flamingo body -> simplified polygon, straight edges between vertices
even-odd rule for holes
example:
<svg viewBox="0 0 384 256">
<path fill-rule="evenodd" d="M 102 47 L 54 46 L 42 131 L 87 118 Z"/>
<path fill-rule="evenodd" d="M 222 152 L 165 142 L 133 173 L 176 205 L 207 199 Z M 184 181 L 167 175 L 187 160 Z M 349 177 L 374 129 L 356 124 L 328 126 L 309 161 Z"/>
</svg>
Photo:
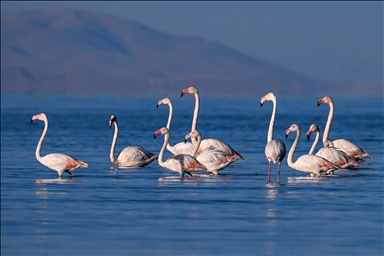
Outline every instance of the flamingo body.
<svg viewBox="0 0 384 256">
<path fill-rule="evenodd" d="M 208 148 L 212 147 L 226 154 L 227 155 L 232 157 L 231 160 L 233 162 L 239 159 L 245 160 L 244 159 L 237 151 L 236 151 L 229 145 L 222 141 L 217 139 L 211 138 L 206 139 L 202 140 L 198 149 L 201 152 L 207 149 Z"/>
<path fill-rule="evenodd" d="M 134 168 L 139 167 L 143 167 L 147 165 L 156 159 L 157 159 L 157 155 L 156 155 L 145 150 L 143 147 L 139 146 L 129 146 L 120 151 L 116 159 L 113 163 L 117 164 L 120 167 L 129 167 Z"/>
<path fill-rule="evenodd" d="M 280 140 L 272 140 L 268 142 L 265 147 L 265 155 L 269 162 L 273 162 L 275 164 L 280 164 L 283 160 L 285 158 L 286 152 L 286 148 L 285 143 Z"/>
<path fill-rule="evenodd" d="M 165 168 L 175 172 L 179 173 L 182 178 L 186 173 L 192 177 L 191 172 L 207 172 L 207 168 L 192 156 L 188 154 L 182 154 L 174 155 L 169 158 L 165 161 L 163 161 L 164 152 L 167 144 L 169 143 L 170 135 L 169 129 L 164 127 L 154 132 L 154 139 L 160 134 L 164 134 L 164 142 L 159 154 L 158 161 L 159 165 Z"/>
<path fill-rule="evenodd" d="M 45 124 L 43 132 L 36 148 L 36 153 L 35 151 L 36 158 L 40 163 L 53 170 L 57 171 L 61 178 L 65 171 L 72 176 L 74 175 L 69 171 L 75 170 L 81 168 L 88 168 L 88 164 L 73 157 L 65 154 L 59 153 L 53 153 L 42 156 L 40 154 L 41 148 L 45 137 L 48 130 L 48 119 L 45 113 L 35 115 L 31 117 L 31 123 L 36 120 L 42 120 Z"/>
<path fill-rule="evenodd" d="M 362 159 L 365 158 L 373 158 L 371 154 L 368 153 L 356 144 L 348 140 L 344 139 L 336 139 L 338 140 L 334 140 L 333 143 L 334 147 L 344 152 L 348 155 L 354 157 Z"/>
<path fill-rule="evenodd" d="M 114 157 L 115 149 L 116 144 L 118 135 L 118 126 L 117 117 L 114 115 L 112 115 L 109 122 L 110 128 L 114 123 L 115 129 L 114 136 L 113 136 L 110 153 L 110 158 L 111 162 L 115 164 L 119 167 L 134 168 L 143 167 L 149 164 L 153 161 L 159 157 L 151 152 L 146 151 L 143 147 L 139 146 L 130 146 L 125 148 L 118 154 L 117 158 Z"/>
</svg>

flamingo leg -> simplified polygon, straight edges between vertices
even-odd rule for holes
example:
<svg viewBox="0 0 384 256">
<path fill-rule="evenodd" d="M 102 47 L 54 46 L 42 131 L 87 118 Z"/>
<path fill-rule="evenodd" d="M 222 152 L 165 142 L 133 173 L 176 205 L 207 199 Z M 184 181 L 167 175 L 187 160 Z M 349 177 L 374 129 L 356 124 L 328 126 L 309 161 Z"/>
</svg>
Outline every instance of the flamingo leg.
<svg viewBox="0 0 384 256">
<path fill-rule="evenodd" d="M 193 177 L 191 173 L 189 172 L 185 172 L 191 177 Z"/>
<path fill-rule="evenodd" d="M 269 161 L 268 168 L 268 182 L 270 182 L 270 178 L 271 166 L 271 161 Z"/>
<path fill-rule="evenodd" d="M 280 184 L 280 174 L 281 162 L 279 162 L 278 165 L 278 172 L 277 183 Z"/>
</svg>

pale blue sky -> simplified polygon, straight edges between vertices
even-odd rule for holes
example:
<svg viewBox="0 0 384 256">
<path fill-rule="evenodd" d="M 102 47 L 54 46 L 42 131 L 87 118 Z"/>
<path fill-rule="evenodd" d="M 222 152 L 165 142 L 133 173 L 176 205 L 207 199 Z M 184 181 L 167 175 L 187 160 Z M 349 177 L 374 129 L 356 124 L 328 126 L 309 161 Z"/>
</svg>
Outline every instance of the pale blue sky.
<svg viewBox="0 0 384 256">
<path fill-rule="evenodd" d="M 251 56 L 277 64 L 304 75 L 333 81 L 363 83 L 375 83 L 382 82 L 383 76 L 383 2 L 356 1 L 346 2 L 309 2 L 229 1 L 220 2 L 214 1 L 107 1 L 53 1 L 49 2 L 43 1 L 1 1 L 2 12 L 15 12 L 23 10 L 40 9 L 51 9 L 67 7 L 99 11 L 134 20 L 157 30 L 178 36 L 199 36 L 205 39 L 218 41 L 234 49 Z"/>
</svg>

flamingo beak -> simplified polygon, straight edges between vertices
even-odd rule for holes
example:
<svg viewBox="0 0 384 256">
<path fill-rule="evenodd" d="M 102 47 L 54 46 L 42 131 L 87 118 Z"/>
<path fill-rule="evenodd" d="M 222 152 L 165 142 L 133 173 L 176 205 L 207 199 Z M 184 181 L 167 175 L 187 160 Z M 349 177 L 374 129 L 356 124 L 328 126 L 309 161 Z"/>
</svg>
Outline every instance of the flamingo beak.
<svg viewBox="0 0 384 256">
<path fill-rule="evenodd" d="M 181 93 L 181 97 L 185 94 L 189 92 L 189 88 L 184 88 L 186 89 L 183 89 Z"/>
<path fill-rule="evenodd" d="M 322 99 L 318 100 L 317 105 L 318 106 L 319 106 L 323 103 L 325 102 L 323 101 L 325 100 Z"/>
<path fill-rule="evenodd" d="M 286 133 L 286 138 L 288 138 L 288 136 L 291 131 L 290 129 L 287 129 L 285 135 Z"/>
<path fill-rule="evenodd" d="M 33 119 L 31 119 L 30 122 L 31 124 L 33 121 Z"/>
<path fill-rule="evenodd" d="M 312 132 L 313 131 L 308 131 L 306 135 L 307 135 L 307 139 L 310 140 L 310 136 Z"/>
<path fill-rule="evenodd" d="M 156 138 L 160 133 L 161 135 L 161 130 L 156 130 L 158 131 L 155 131 L 154 135 L 154 139 L 156 139 Z"/>
</svg>

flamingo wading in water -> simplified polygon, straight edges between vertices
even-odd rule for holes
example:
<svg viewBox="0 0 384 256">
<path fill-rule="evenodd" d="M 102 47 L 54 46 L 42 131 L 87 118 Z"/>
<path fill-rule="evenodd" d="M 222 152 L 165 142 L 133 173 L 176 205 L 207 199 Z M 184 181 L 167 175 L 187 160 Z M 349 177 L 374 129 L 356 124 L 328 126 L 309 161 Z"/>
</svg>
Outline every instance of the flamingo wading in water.
<svg viewBox="0 0 384 256">
<path fill-rule="evenodd" d="M 174 155 L 169 158 L 164 162 L 163 159 L 165 149 L 167 144 L 169 143 L 170 135 L 169 129 L 164 127 L 154 132 L 154 139 L 160 134 L 164 134 L 164 142 L 159 154 L 158 161 L 159 165 L 174 172 L 178 172 L 182 178 L 186 173 L 193 178 L 191 172 L 207 172 L 207 168 L 202 164 L 195 159 L 195 158 L 188 154 L 180 154 Z"/>
<path fill-rule="evenodd" d="M 194 156 L 193 153 L 196 152 L 193 144 L 188 142 L 187 143 L 181 142 L 173 146 L 169 144 L 167 144 L 166 149 L 175 155 L 176 154 L 189 154 L 193 156 Z M 173 106 L 171 101 L 168 97 L 158 101 L 157 106 L 156 105 L 157 109 L 161 104 L 167 104 L 169 107 L 169 114 L 168 121 L 166 127 L 169 131 L 170 129 L 173 116 Z M 197 154 L 199 153 L 198 151 Z"/>
<path fill-rule="evenodd" d="M 110 117 L 109 126 L 111 129 L 113 123 L 115 128 L 115 129 L 111 147 L 110 154 L 110 158 L 111 162 L 115 164 L 119 167 L 135 168 L 139 167 L 143 167 L 149 164 L 156 159 L 158 156 L 145 150 L 145 149 L 140 146 L 129 146 L 125 148 L 118 154 L 117 158 L 115 158 L 115 148 L 118 136 L 118 125 L 117 118 L 114 114 Z"/>
<path fill-rule="evenodd" d="M 45 126 L 43 132 L 39 141 L 37 145 L 35 154 L 38 161 L 42 164 L 49 168 L 58 172 L 60 178 L 62 178 L 64 172 L 68 172 L 72 177 L 73 175 L 70 171 L 80 168 L 87 168 L 88 164 L 68 155 L 60 153 L 54 153 L 48 154 L 42 157 L 40 154 L 41 148 L 45 137 L 48 130 L 48 119 L 45 113 L 40 113 L 42 114 L 37 114 L 32 116 L 31 123 L 36 120 L 40 120 L 44 122 Z"/>
<path fill-rule="evenodd" d="M 230 156 L 219 150 L 213 147 L 209 147 L 205 149 L 196 157 L 196 160 L 203 164 L 207 169 L 207 172 L 209 172 L 217 176 L 219 171 L 225 168 L 234 161 L 233 156 Z M 190 133 L 185 136 L 185 141 L 186 141 L 190 138 L 197 138 L 197 143 L 195 146 L 195 150 L 200 147 L 201 139 L 201 135 L 199 131 L 195 130 L 194 131 Z"/>
<path fill-rule="evenodd" d="M 261 98 L 260 104 L 261 108 L 266 101 L 272 101 L 273 105 L 273 108 L 269 126 L 267 138 L 267 143 L 265 147 L 265 155 L 269 162 L 268 167 L 268 182 L 270 182 L 271 162 L 275 164 L 278 163 L 278 174 L 277 183 L 281 182 L 280 181 L 280 173 L 281 163 L 286 155 L 286 147 L 284 142 L 280 140 L 274 140 L 273 137 L 274 124 L 276 113 L 277 105 L 276 96 L 271 92 Z"/>
<path fill-rule="evenodd" d="M 217 149 L 224 152 L 225 153 L 236 158 L 236 160 L 240 158 L 244 161 L 244 159 L 240 154 L 227 144 L 220 140 L 212 138 L 208 138 L 210 139 L 205 139 L 201 141 L 200 147 L 197 149 L 201 152 L 205 149 L 212 146 Z M 197 129 L 197 127 L 196 129 L 198 119 L 200 104 L 200 99 L 198 89 L 192 86 L 182 90 L 181 94 L 181 98 L 184 94 L 193 94 L 195 97 L 195 106 L 192 124 L 191 131 L 192 132 Z M 192 144 L 196 145 L 197 144 L 197 140 L 195 137 L 194 139 L 190 139 L 192 140 Z"/>
<path fill-rule="evenodd" d="M 356 144 L 348 140 L 344 139 L 338 139 L 333 141 L 332 142 L 334 146 L 334 147 L 341 150 L 350 156 L 360 158 L 360 159 L 367 158 L 373 158 L 371 154 L 368 153 Z M 324 130 L 323 137 L 323 143 L 325 143 L 328 139 L 333 118 L 334 114 L 334 104 L 332 99 L 330 96 L 326 96 L 318 100 L 317 106 L 319 106 L 324 103 L 330 104 L 329 105 L 330 109 L 326 125 Z"/>
<path fill-rule="evenodd" d="M 299 142 L 301 133 L 300 128 L 297 124 L 292 124 L 286 131 L 286 139 L 290 132 L 297 132 L 296 137 L 290 149 L 288 154 L 287 159 L 288 166 L 294 169 L 302 172 L 306 172 L 311 174 L 315 174 L 316 176 L 321 177 L 320 172 L 332 172 L 338 168 L 338 166 L 321 157 L 314 155 L 308 155 L 310 154 L 300 156 L 294 163 L 293 158 L 294 152 Z"/>
<path fill-rule="evenodd" d="M 353 157 L 348 156 L 347 154 L 340 150 L 338 150 L 329 144 L 333 142 L 326 141 L 325 143 L 325 147 L 320 149 L 316 154 L 318 156 L 322 157 L 338 166 L 342 169 L 359 166 L 358 159 Z M 319 127 L 315 124 L 312 124 L 307 132 L 307 137 L 309 141 L 310 139 L 310 135 L 314 132 L 316 132 L 316 136 L 314 141 L 308 154 L 310 155 L 313 154 L 316 147 L 318 143 L 320 135 L 320 131 Z"/>
</svg>

